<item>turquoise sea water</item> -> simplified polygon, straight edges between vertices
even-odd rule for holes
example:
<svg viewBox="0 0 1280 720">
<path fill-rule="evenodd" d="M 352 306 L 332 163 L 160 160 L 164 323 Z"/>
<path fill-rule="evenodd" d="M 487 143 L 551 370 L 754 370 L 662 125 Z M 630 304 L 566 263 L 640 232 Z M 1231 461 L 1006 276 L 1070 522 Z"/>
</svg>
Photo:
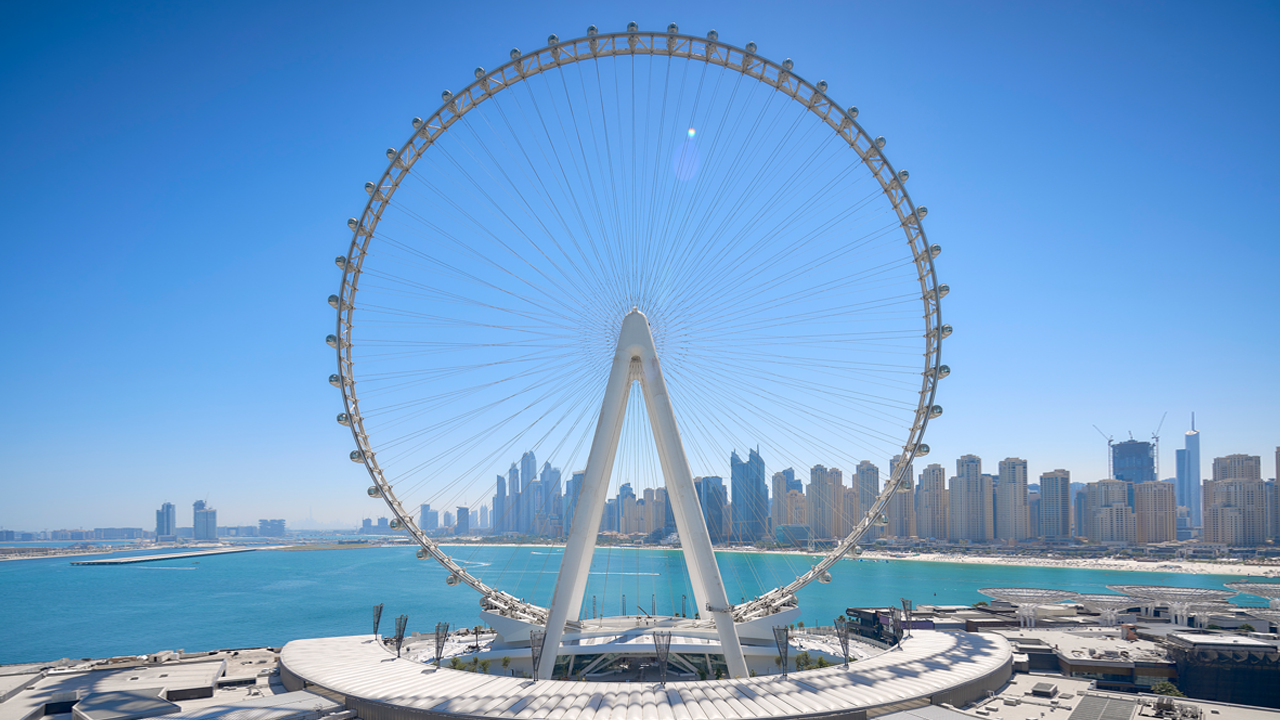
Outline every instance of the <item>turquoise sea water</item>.
<svg viewBox="0 0 1280 720">
<path fill-rule="evenodd" d="M 410 546 L 306 551 L 265 551 L 114 566 L 72 566 L 68 557 L 0 562 L 0 664 L 153 652 L 181 648 L 189 651 L 282 644 L 296 638 L 371 632 L 371 605 L 385 603 L 383 630 L 394 627 L 393 617 L 407 613 L 409 631 L 427 632 L 440 620 L 460 627 L 478 624 L 478 594 L 464 586 L 447 587 L 445 571 L 435 562 L 417 560 Z M 806 624 L 828 624 L 847 607 L 897 604 L 903 596 L 917 603 L 968 604 L 984 599 L 976 589 L 993 586 L 1033 586 L 1103 593 L 1108 583 L 1218 587 L 1238 576 L 1108 571 L 1067 568 L 1010 567 L 908 561 L 874 562 L 843 560 L 828 585 L 812 584 L 799 594 Z M 593 595 L 601 614 L 620 615 L 625 594 L 628 614 L 679 612 L 682 594 L 688 596 L 688 613 L 695 609 L 680 551 L 601 548 L 595 553 L 583 611 L 590 616 Z M 485 582 L 542 605 L 549 604 L 562 553 L 558 547 L 456 547 L 448 551 Z M 725 552 L 717 556 L 732 602 L 787 582 L 810 566 L 808 557 Z M 1259 599 L 1243 596 L 1244 604 L 1262 604 Z"/>
</svg>

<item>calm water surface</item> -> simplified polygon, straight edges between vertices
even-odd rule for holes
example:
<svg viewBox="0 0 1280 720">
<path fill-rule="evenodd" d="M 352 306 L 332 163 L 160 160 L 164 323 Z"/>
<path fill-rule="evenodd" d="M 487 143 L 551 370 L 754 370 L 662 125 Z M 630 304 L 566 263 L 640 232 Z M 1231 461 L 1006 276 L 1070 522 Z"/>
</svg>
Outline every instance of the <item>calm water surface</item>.
<svg viewBox="0 0 1280 720">
<path fill-rule="evenodd" d="M 371 605 L 385 602 L 384 631 L 398 614 L 409 615 L 408 631 L 428 632 L 439 620 L 463 627 L 478 624 L 479 596 L 467 587 L 447 587 L 445 571 L 435 562 L 417 560 L 410 546 L 306 551 L 265 551 L 117 566 L 70 566 L 71 557 L 0 562 L 0 664 L 153 652 L 181 648 L 189 651 L 282 644 L 294 638 L 371 632 Z M 918 603 L 969 604 L 983 599 L 977 588 L 1008 585 L 1060 588 L 1084 592 L 1105 592 L 1106 583 L 1157 584 L 1215 588 L 1238 577 L 1232 576 L 897 561 L 887 563 L 842 560 L 829 585 L 812 584 L 799 594 L 806 624 L 828 624 L 847 607 L 897 604 L 903 596 Z M 625 595 L 627 614 L 679 612 L 684 595 L 691 615 L 695 608 L 680 551 L 601 548 L 594 557 L 583 613 L 591 615 L 593 596 L 600 614 L 620 615 Z M 560 548 L 454 547 L 453 557 L 485 582 L 544 606 L 550 602 L 561 557 Z M 717 554 L 731 601 L 738 601 L 792 580 L 811 566 L 809 557 L 725 552 Z M 1261 604 L 1257 598 L 1243 597 L 1244 604 Z"/>
</svg>

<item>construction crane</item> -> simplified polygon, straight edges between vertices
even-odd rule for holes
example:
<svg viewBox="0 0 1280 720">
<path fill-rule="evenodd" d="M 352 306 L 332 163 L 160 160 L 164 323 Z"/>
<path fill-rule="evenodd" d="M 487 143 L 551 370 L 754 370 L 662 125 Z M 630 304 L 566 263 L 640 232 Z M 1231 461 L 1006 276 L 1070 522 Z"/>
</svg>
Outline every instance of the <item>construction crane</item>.
<svg viewBox="0 0 1280 720">
<path fill-rule="evenodd" d="M 1113 477 L 1113 459 L 1112 446 L 1114 441 L 1114 437 L 1108 435 L 1099 429 L 1096 423 L 1093 427 L 1107 442 L 1107 456 L 1108 478 L 1109 479 Z"/>
<path fill-rule="evenodd" d="M 1156 429 L 1152 434 L 1153 449 L 1154 455 L 1154 464 L 1155 480 L 1160 481 L 1159 463 L 1160 459 L 1159 450 L 1159 434 L 1168 413 L 1166 411 L 1162 416 L 1161 420 Z"/>
</svg>

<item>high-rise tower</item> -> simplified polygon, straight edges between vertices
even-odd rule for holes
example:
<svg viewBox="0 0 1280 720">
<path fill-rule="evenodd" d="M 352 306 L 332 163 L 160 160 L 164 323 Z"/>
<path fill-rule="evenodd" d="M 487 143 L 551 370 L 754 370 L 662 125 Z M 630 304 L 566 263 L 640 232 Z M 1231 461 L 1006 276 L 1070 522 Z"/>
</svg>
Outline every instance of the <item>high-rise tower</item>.
<svg viewBox="0 0 1280 720">
<path fill-rule="evenodd" d="M 757 449 L 751 449 L 745 462 L 732 451 L 730 460 L 731 472 L 730 492 L 733 505 L 732 518 L 732 539 L 737 542 L 752 542 L 766 536 L 765 528 L 767 516 L 767 493 L 763 460 Z"/>
<path fill-rule="evenodd" d="M 173 541 L 176 537 L 176 507 L 171 503 L 165 502 L 156 513 L 156 533 L 158 541 Z"/>
<path fill-rule="evenodd" d="M 1029 524 L 1027 475 L 1027 460 L 1019 458 L 1007 458 L 999 463 L 999 494 L 996 505 L 999 516 L 996 525 L 999 529 L 999 539 L 1016 543 L 1030 537 Z"/>
<path fill-rule="evenodd" d="M 967 540 L 973 542 L 987 542 L 994 538 L 993 497 L 993 488 L 990 477 L 981 472 L 981 459 L 974 455 L 965 455 L 957 460 L 957 474 L 952 480 L 949 492 L 950 528 L 950 538 L 954 540 Z"/>
<path fill-rule="evenodd" d="M 1178 505 L 1187 507 L 1190 513 L 1192 527 L 1203 527 L 1203 511 L 1201 481 L 1200 446 L 1199 432 L 1195 430 L 1194 414 L 1192 414 L 1192 429 L 1185 434 L 1185 449 L 1177 451 L 1176 456 L 1177 461 L 1175 486 Z"/>
<path fill-rule="evenodd" d="M 945 468 L 940 464 L 932 463 L 921 473 L 919 488 L 916 496 L 917 524 L 917 535 L 922 538 L 946 539 L 949 534 L 948 499 Z"/>
<path fill-rule="evenodd" d="M 1070 472 L 1061 468 L 1041 474 L 1040 479 L 1041 494 L 1040 513 L 1040 535 L 1046 538 L 1065 540 L 1071 537 L 1071 508 Z"/>
</svg>

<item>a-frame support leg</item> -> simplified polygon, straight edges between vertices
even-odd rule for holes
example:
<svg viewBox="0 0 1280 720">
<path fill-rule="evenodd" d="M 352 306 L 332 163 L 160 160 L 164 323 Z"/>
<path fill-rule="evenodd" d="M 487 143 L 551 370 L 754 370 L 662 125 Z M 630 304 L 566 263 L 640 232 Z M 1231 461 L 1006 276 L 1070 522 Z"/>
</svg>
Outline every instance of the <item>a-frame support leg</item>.
<svg viewBox="0 0 1280 720">
<path fill-rule="evenodd" d="M 626 410 L 632 380 L 640 380 L 668 494 L 698 607 L 706 610 L 713 619 L 731 677 L 745 677 L 749 675 L 701 509 L 693 487 L 692 477 L 646 316 L 635 309 L 624 318 L 569 537 L 552 602 L 537 677 L 550 678 L 567 620 L 579 615 Z"/>
</svg>

